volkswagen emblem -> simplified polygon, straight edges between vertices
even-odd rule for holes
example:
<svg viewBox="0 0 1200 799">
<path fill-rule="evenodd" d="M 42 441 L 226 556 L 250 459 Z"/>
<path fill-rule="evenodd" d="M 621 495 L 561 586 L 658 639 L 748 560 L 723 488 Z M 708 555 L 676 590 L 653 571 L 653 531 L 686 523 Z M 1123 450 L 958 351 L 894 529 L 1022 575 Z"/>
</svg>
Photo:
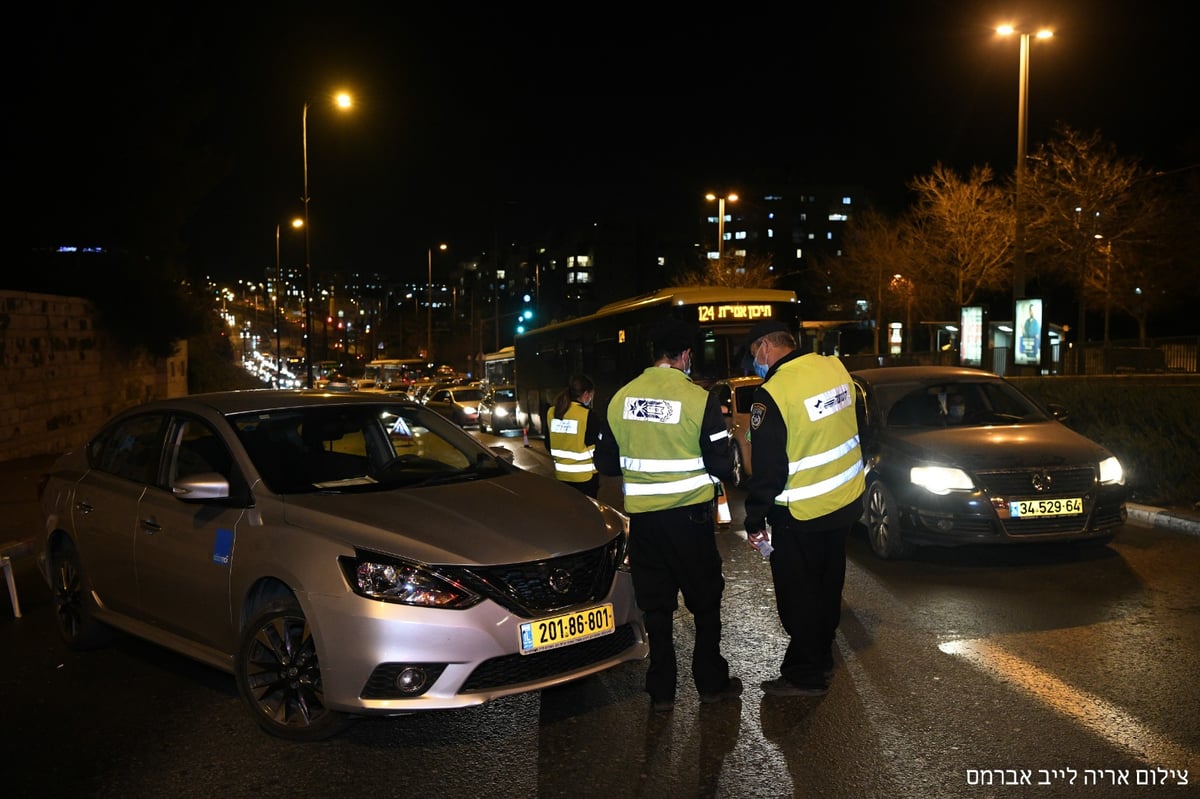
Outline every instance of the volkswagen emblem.
<svg viewBox="0 0 1200 799">
<path fill-rule="evenodd" d="M 572 579 L 570 573 L 560 568 L 556 568 L 550 572 L 548 579 L 549 587 L 556 593 L 560 595 L 565 595 L 572 589 Z"/>
<path fill-rule="evenodd" d="M 1041 470 L 1031 474 L 1031 484 L 1034 490 L 1040 493 L 1046 492 L 1052 490 L 1053 478 L 1046 470 Z"/>
</svg>

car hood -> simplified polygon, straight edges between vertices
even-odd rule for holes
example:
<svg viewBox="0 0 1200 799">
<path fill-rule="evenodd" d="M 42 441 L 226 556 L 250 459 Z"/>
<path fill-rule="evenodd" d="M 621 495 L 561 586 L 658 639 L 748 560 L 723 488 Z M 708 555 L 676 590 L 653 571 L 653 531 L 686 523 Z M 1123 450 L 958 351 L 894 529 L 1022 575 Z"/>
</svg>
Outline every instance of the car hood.
<svg viewBox="0 0 1200 799">
<path fill-rule="evenodd" d="M 601 546 L 619 532 L 616 512 L 602 513 L 587 497 L 551 478 L 518 471 L 500 477 L 454 484 L 365 493 L 290 495 L 283 499 L 286 523 L 311 529 L 344 542 L 349 547 L 360 547 L 433 564 L 502 564 L 540 560 Z"/>
<path fill-rule="evenodd" d="M 1039 466 L 1045 467 L 1098 462 L 1111 454 L 1101 446 L 1057 422 L 1044 423 L 912 430 L 893 430 L 884 435 L 885 440 L 901 452 L 917 461 L 958 466 L 969 470 L 1018 468 Z"/>
</svg>

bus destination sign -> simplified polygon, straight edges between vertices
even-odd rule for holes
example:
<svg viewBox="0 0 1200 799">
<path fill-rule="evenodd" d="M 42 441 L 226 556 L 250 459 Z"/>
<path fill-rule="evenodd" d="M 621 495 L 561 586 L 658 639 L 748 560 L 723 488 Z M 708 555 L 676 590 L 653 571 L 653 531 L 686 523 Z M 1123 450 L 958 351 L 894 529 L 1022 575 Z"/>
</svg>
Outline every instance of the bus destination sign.
<svg viewBox="0 0 1200 799">
<path fill-rule="evenodd" d="M 698 321 L 702 323 L 709 322 L 750 322 L 772 318 L 775 314 L 772 305 L 765 303 L 707 303 L 697 305 Z"/>
</svg>

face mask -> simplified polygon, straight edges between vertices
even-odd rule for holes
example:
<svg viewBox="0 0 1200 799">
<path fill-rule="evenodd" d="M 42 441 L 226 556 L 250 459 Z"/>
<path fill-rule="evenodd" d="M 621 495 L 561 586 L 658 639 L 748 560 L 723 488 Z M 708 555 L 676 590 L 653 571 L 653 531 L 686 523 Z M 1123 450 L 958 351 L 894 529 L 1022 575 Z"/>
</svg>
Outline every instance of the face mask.
<svg viewBox="0 0 1200 799">
<path fill-rule="evenodd" d="M 753 360 L 753 368 L 756 375 L 760 378 L 765 378 L 769 368 L 766 364 L 759 363 L 757 355 L 764 347 L 766 345 L 760 345 L 758 349 L 755 352 L 755 356 Z"/>
</svg>

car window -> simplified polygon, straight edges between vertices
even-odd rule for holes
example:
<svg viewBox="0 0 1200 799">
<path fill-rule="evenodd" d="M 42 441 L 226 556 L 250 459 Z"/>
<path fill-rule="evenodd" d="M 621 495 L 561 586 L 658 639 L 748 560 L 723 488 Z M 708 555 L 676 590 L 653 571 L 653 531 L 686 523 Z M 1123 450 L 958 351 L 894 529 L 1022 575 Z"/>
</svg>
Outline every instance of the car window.
<svg viewBox="0 0 1200 799">
<path fill-rule="evenodd" d="M 139 483 L 153 483 L 158 470 L 163 447 L 163 434 L 166 418 L 164 414 L 142 414 L 119 421 L 101 433 L 89 447 L 89 462 L 93 468 Z"/>
<path fill-rule="evenodd" d="M 427 483 L 431 477 L 471 479 L 502 473 L 496 458 L 468 435 L 436 413 L 414 405 L 357 405 L 290 409 L 231 417 L 232 424 L 261 477 L 272 491 L 285 494 L 327 490 L 375 490 Z"/>
<path fill-rule="evenodd" d="M 454 397 L 457 402 L 462 402 L 466 401 L 477 402 L 482 399 L 483 395 L 482 390 L 476 389 L 465 389 L 455 392 Z"/>
<path fill-rule="evenodd" d="M 1013 424 L 1046 420 L 1046 416 L 1036 405 L 1007 382 L 996 380 L 951 382 L 900 387 L 891 386 L 877 392 L 877 401 L 886 414 L 886 425 L 890 427 L 932 427 Z"/>
<path fill-rule="evenodd" d="M 180 418 L 177 422 L 175 439 L 177 443 L 173 450 L 168 477 L 170 486 L 181 479 L 207 473 L 218 473 L 228 481 L 232 481 L 232 459 L 228 449 L 212 428 L 199 420 Z"/>
<path fill-rule="evenodd" d="M 734 411 L 739 414 L 747 414 L 753 401 L 753 397 L 759 386 L 757 384 L 737 388 L 734 393 L 735 401 L 735 406 Z"/>
</svg>

